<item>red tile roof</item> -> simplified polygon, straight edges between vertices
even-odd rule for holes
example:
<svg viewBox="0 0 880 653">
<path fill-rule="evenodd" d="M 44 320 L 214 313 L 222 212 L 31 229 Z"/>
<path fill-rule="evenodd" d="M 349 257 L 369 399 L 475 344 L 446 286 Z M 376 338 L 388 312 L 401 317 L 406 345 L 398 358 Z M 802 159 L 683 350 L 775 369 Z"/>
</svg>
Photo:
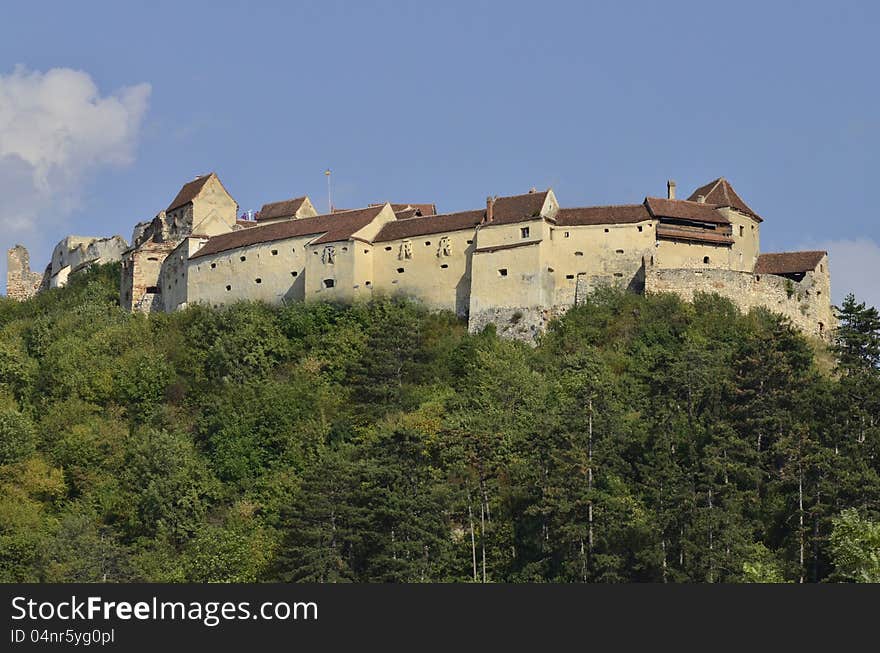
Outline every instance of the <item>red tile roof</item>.
<svg viewBox="0 0 880 653">
<path fill-rule="evenodd" d="M 456 213 L 399 219 L 393 222 L 386 223 L 372 242 L 382 242 L 444 232 L 450 232 L 464 230 L 473 230 L 483 219 L 485 212 L 481 209 Z"/>
<path fill-rule="evenodd" d="M 497 198 L 494 203 L 492 224 L 510 224 L 538 217 L 550 191 L 532 192 L 520 195 Z"/>
<path fill-rule="evenodd" d="M 754 218 L 759 222 L 764 221 L 742 199 L 724 177 L 721 177 L 695 190 L 688 199 L 696 201 L 699 196 L 703 196 L 706 202 L 717 206 L 734 208 Z"/>
<path fill-rule="evenodd" d="M 725 234 L 704 230 L 691 230 L 676 228 L 670 225 L 661 224 L 657 226 L 656 233 L 658 239 L 679 240 L 695 242 L 701 242 L 709 244 L 728 245 L 733 245 L 733 239 Z"/>
<path fill-rule="evenodd" d="M 648 197 L 644 202 L 653 217 L 676 219 L 715 224 L 729 224 L 729 220 L 716 210 L 715 205 L 682 200 L 676 200 Z"/>
<path fill-rule="evenodd" d="M 758 274 L 795 274 L 814 270 L 827 252 L 823 251 L 802 251 L 798 252 L 790 252 L 761 254 L 758 258 L 754 272 Z"/>
<path fill-rule="evenodd" d="M 184 184 L 174 199 L 165 211 L 169 212 L 192 202 L 202 189 L 213 173 L 199 176 L 194 180 Z"/>
<path fill-rule="evenodd" d="M 270 219 L 289 217 L 294 217 L 307 198 L 307 196 L 295 198 L 271 203 L 264 204 L 256 216 L 256 220 L 259 221 Z"/>
<path fill-rule="evenodd" d="M 644 204 L 636 204 L 632 205 L 620 205 L 568 208 L 560 208 L 556 214 L 555 221 L 558 226 L 571 226 L 634 223 L 652 219 L 651 216 Z"/>
<path fill-rule="evenodd" d="M 346 240 L 353 234 L 371 222 L 382 211 L 383 207 L 366 208 L 268 224 L 235 231 L 210 238 L 204 247 L 190 257 L 191 259 L 252 245 L 295 237 L 323 234 L 311 243 L 316 244 Z"/>
</svg>

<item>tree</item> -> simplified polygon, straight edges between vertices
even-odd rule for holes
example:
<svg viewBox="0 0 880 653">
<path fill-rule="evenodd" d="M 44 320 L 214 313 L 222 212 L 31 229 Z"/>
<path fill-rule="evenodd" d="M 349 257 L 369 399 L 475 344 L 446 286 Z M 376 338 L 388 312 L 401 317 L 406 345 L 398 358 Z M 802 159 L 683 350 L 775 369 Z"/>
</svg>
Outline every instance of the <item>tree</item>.
<svg viewBox="0 0 880 653">
<path fill-rule="evenodd" d="M 837 574 L 842 578 L 852 581 L 867 583 L 880 583 L 880 523 L 863 519 L 855 509 L 847 509 L 834 519 L 834 527 L 830 540 L 831 550 Z"/>
</svg>

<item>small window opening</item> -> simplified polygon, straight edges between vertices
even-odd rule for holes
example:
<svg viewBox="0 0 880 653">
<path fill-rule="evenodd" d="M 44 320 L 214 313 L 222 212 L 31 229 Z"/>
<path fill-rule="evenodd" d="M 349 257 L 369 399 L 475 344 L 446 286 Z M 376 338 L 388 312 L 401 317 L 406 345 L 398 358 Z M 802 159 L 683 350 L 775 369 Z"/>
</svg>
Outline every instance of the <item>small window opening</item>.
<svg viewBox="0 0 880 653">
<path fill-rule="evenodd" d="M 622 273 L 618 272 L 616 273 L 614 273 L 614 277 L 622 277 L 623 275 Z"/>
<path fill-rule="evenodd" d="M 363 252 L 364 254 L 368 254 L 370 253 L 368 249 L 364 249 Z"/>
<path fill-rule="evenodd" d="M 617 249 L 616 252 L 618 254 L 623 254 L 624 252 L 624 250 L 622 249 Z"/>
<path fill-rule="evenodd" d="M 428 246 L 432 245 L 431 244 L 431 241 L 425 241 L 425 245 Z"/>
<path fill-rule="evenodd" d="M 385 251 L 391 251 L 392 249 L 392 247 L 391 246 L 387 246 L 383 249 L 385 249 Z"/>
<path fill-rule="evenodd" d="M 158 258 L 156 257 L 148 257 L 147 261 L 158 261 Z M 63 264 L 63 259 L 62 262 Z"/>
<path fill-rule="evenodd" d="M 371 285 L 371 281 L 366 281 L 365 284 L 365 286 L 370 287 Z"/>
<path fill-rule="evenodd" d="M 231 289 L 231 285 L 226 285 L 226 291 L 230 291 Z"/>
<path fill-rule="evenodd" d="M 503 268 L 498 270 L 499 276 L 504 277 L 506 277 L 508 274 L 508 270 L 505 268 Z"/>
<path fill-rule="evenodd" d="M 246 261 L 246 256 L 241 256 L 239 260 L 243 262 Z"/>
<path fill-rule="evenodd" d="M 710 260 L 710 257 L 708 256 L 704 256 L 703 259 L 703 263 L 705 264 L 709 264 Z"/>
<path fill-rule="evenodd" d="M 739 235 L 740 237 L 744 236 L 744 227 L 745 226 L 741 225 L 739 227 Z"/>
<path fill-rule="evenodd" d="M 348 248 L 346 247 L 342 247 L 342 251 L 345 252 L 349 251 L 348 250 Z"/>
<path fill-rule="evenodd" d="M 333 279 L 324 279 L 323 283 L 325 288 L 333 288 L 335 285 L 335 280 Z"/>
<path fill-rule="evenodd" d="M 469 244 L 467 245 L 473 244 L 473 240 L 468 240 L 467 239 L 466 244 Z"/>
<path fill-rule="evenodd" d="M 261 278 L 256 278 L 255 281 L 257 284 L 261 284 L 262 281 Z"/>
<path fill-rule="evenodd" d="M 296 271 L 292 271 L 291 273 L 292 277 L 296 277 L 298 276 L 298 272 Z"/>
<path fill-rule="evenodd" d="M 213 263 L 210 265 L 211 269 L 215 269 L 216 267 L 216 263 Z"/>
<path fill-rule="evenodd" d="M 160 294 L 160 288 L 156 286 L 151 286 L 146 288 L 146 293 L 151 294 Z"/>
<path fill-rule="evenodd" d="M 569 238 L 570 236 L 570 232 L 567 231 L 563 233 L 565 238 Z"/>
<path fill-rule="evenodd" d="M 574 275 L 572 274 L 567 274 L 565 278 L 569 280 L 570 280 L 574 279 Z"/>
<path fill-rule="evenodd" d="M 581 251 L 575 251 L 574 254 L 576 256 L 583 256 L 583 252 Z"/>
<path fill-rule="evenodd" d="M 404 273 L 404 268 L 397 268 L 397 273 Z"/>
<path fill-rule="evenodd" d="M 638 231 L 638 232 L 642 232 L 643 230 L 643 226 L 639 226 L 637 227 Z"/>
<path fill-rule="evenodd" d="M 448 264 L 441 264 L 441 269 L 446 269 L 448 268 Z"/>
<path fill-rule="evenodd" d="M 271 254 L 274 256 L 277 256 L 278 254 L 278 250 L 273 250 L 275 249 L 271 250 Z"/>
<path fill-rule="evenodd" d="M 523 227 L 520 229 L 521 233 L 521 237 L 524 238 L 528 238 L 530 234 L 530 228 L 528 227 Z"/>
<path fill-rule="evenodd" d="M 605 233 L 609 233 L 609 229 L 607 228 L 605 228 L 604 231 Z"/>
</svg>

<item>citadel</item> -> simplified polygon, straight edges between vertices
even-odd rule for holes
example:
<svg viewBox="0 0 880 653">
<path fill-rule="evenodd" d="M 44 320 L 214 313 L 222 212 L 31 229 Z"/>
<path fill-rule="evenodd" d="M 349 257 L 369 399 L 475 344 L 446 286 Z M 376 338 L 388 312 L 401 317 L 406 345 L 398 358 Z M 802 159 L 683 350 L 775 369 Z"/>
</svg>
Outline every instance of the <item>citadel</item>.
<svg viewBox="0 0 880 653">
<path fill-rule="evenodd" d="M 28 251 L 19 244 L 8 251 L 7 295 L 22 300 L 42 290 L 65 285 L 70 276 L 95 263 L 121 261 L 120 305 L 131 311 L 175 311 L 197 303 L 219 306 L 246 299 L 274 303 L 317 300 L 351 302 L 381 294 L 409 296 L 434 309 L 445 309 L 467 318 L 471 332 L 493 323 L 501 335 L 529 340 L 542 331 L 548 322 L 604 284 L 623 287 L 638 293 L 670 292 L 690 301 L 696 292 L 713 292 L 730 299 L 743 311 L 760 305 L 783 315 L 806 334 L 827 339 L 834 324 L 827 253 L 823 251 L 760 253 L 761 217 L 745 203 L 723 177 L 698 188 L 685 200 L 676 198 L 676 183 L 668 181 L 666 198 L 648 197 L 638 204 L 561 208 L 552 189 L 505 197 L 489 197 L 479 209 L 440 215 L 432 203 L 384 203 L 319 215 L 308 196 L 265 204 L 252 220 L 239 219 L 239 206 L 213 172 L 185 183 L 166 209 L 147 222 L 136 224 L 130 245 L 121 237 L 66 237 L 56 246 L 45 272 L 31 272 Z"/>
</svg>

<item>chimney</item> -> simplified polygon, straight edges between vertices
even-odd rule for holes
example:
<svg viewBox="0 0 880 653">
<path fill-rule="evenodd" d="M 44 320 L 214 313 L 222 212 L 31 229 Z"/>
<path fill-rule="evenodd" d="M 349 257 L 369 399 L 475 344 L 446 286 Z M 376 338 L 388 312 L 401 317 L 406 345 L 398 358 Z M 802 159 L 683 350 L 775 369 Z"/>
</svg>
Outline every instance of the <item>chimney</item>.
<svg viewBox="0 0 880 653">
<path fill-rule="evenodd" d="M 492 222 L 494 215 L 494 208 L 495 198 L 492 196 L 487 196 L 486 205 L 486 211 L 485 222 Z"/>
<path fill-rule="evenodd" d="M 676 184 L 675 181 L 671 179 L 667 181 L 667 198 L 671 200 L 675 199 Z"/>
<path fill-rule="evenodd" d="M 706 199 L 706 196 L 704 195 L 697 195 L 696 200 L 699 203 L 705 203 Z"/>
</svg>

